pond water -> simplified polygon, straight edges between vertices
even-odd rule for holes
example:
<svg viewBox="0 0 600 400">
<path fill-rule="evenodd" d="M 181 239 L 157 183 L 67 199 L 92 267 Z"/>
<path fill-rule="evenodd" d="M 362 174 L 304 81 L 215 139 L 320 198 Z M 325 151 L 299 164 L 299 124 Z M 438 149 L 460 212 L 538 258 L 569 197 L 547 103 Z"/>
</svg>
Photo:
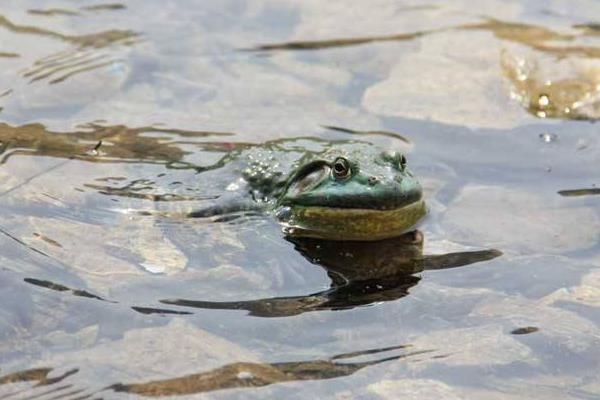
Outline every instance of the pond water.
<svg viewBox="0 0 600 400">
<path fill-rule="evenodd" d="M 0 398 L 76 399 L 165 398 L 498 399 L 599 399 L 600 390 L 600 129 L 600 3 L 592 0 L 504 1 L 278 1 L 266 0 L 195 2 L 185 0 L 104 2 L 63 0 L 4 0 L 0 10 Z M 273 216 L 258 214 L 235 219 L 167 217 L 169 213 L 209 202 L 222 194 L 216 183 L 199 184 L 201 172 L 231 152 L 270 141 L 295 142 L 298 153 L 318 143 L 357 139 L 407 153 L 409 166 L 422 183 L 429 212 L 416 235 L 375 243 L 333 243 L 287 239 Z"/>
</svg>

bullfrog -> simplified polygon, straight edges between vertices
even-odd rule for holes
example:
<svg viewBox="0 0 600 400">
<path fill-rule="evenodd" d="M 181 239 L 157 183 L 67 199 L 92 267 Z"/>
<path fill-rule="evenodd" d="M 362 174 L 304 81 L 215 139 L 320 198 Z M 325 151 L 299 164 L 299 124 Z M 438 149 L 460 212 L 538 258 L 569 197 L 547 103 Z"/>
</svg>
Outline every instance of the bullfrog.
<svg viewBox="0 0 600 400">
<path fill-rule="evenodd" d="M 228 134 L 209 132 L 193 132 L 151 127 L 134 128 L 88 125 L 85 130 L 60 134 L 47 131 L 40 125 L 30 125 L 16 128 L 0 124 L 0 154 L 4 157 L 1 162 L 16 154 L 52 156 L 67 159 L 51 168 L 67 168 L 69 161 L 78 160 L 101 163 L 137 163 L 162 164 L 167 168 L 157 176 L 150 176 L 136 165 L 129 173 L 130 177 L 104 177 L 84 185 L 86 189 L 93 189 L 121 203 L 123 209 L 132 209 L 169 218 L 176 216 L 207 218 L 220 221 L 260 212 L 273 215 L 282 223 L 287 236 L 342 240 L 377 240 L 397 236 L 411 229 L 426 213 L 421 186 L 408 168 L 406 156 L 397 151 L 384 151 L 366 140 L 328 140 L 312 137 L 273 140 L 258 144 L 211 141 L 201 142 L 198 138 L 223 136 Z M 126 197 L 133 201 L 119 201 L 118 197 Z"/>
<path fill-rule="evenodd" d="M 212 165 L 197 168 L 197 185 L 202 188 L 213 187 L 217 190 L 216 181 L 222 181 L 222 194 L 215 196 L 214 201 L 188 213 L 186 217 L 203 218 L 212 217 L 216 220 L 241 213 L 261 211 L 274 215 L 284 227 L 284 232 L 290 237 L 308 237 L 331 240 L 372 241 L 398 236 L 408 231 L 427 214 L 421 186 L 408 167 L 406 156 L 396 151 L 385 151 L 368 142 L 355 140 L 326 141 L 314 138 L 298 138 L 289 140 L 277 140 L 258 145 L 246 146 L 228 153 Z M 233 175 L 222 172 L 225 167 L 233 171 Z"/>
</svg>

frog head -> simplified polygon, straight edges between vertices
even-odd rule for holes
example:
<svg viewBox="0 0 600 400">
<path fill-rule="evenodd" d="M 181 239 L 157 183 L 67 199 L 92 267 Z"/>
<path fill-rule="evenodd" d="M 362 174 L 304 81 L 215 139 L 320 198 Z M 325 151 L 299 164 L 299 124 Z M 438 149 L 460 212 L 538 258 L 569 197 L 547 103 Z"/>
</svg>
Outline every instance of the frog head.
<svg viewBox="0 0 600 400">
<path fill-rule="evenodd" d="M 282 193 L 278 199 L 275 214 L 284 225 L 286 233 L 291 236 L 310 237 L 332 240 L 378 240 L 398 236 L 412 228 L 426 213 L 421 186 L 408 168 L 405 155 L 395 152 L 382 152 L 373 146 L 363 146 L 355 149 L 351 146 L 332 149 L 300 164 L 290 176 Z"/>
</svg>

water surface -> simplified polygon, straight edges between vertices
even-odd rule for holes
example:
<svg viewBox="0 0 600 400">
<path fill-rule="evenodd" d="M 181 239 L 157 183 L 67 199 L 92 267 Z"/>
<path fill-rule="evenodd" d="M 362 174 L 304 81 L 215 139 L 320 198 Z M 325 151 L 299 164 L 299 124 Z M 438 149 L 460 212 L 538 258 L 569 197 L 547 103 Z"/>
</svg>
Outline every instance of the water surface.
<svg viewBox="0 0 600 400">
<path fill-rule="evenodd" d="M 340 1 L 162 1 L 83 2 L 19 0 L 0 4 L 0 398 L 234 398 L 597 399 L 600 395 L 600 173 L 600 143 L 597 120 L 600 116 L 600 3 L 593 1 L 467 1 L 421 2 L 380 0 L 362 4 Z M 409 165 L 424 185 L 430 214 L 419 227 L 421 234 L 376 244 L 327 244 L 285 239 L 280 226 L 269 216 L 253 215 L 227 221 L 165 217 L 165 213 L 211 202 L 223 193 L 195 184 L 199 173 L 209 172 L 231 151 L 301 137 L 308 148 L 324 141 L 357 139 L 407 152 Z"/>
</svg>

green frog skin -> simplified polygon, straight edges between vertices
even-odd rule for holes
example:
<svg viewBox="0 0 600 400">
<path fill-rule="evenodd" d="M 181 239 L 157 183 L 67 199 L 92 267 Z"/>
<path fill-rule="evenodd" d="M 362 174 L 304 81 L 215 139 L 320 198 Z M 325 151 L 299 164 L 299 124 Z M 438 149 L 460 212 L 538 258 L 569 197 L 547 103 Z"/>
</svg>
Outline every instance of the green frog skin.
<svg viewBox="0 0 600 400">
<path fill-rule="evenodd" d="M 228 182 L 229 193 L 219 198 L 213 205 L 190 212 L 189 217 L 208 217 L 244 211 L 259 210 L 271 212 L 284 227 L 284 232 L 291 237 L 309 237 L 330 240 L 374 241 L 398 236 L 412 229 L 427 213 L 421 186 L 408 168 L 405 156 L 397 152 L 385 152 L 368 142 L 356 141 L 327 142 L 309 138 L 267 142 L 263 145 L 254 145 L 229 153 L 216 164 L 204 171 L 214 173 L 226 166 L 232 167 L 238 174 L 238 179 Z"/>
</svg>

